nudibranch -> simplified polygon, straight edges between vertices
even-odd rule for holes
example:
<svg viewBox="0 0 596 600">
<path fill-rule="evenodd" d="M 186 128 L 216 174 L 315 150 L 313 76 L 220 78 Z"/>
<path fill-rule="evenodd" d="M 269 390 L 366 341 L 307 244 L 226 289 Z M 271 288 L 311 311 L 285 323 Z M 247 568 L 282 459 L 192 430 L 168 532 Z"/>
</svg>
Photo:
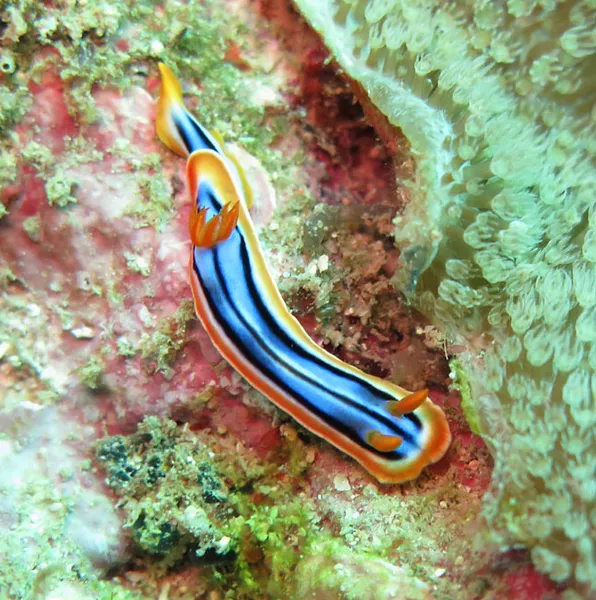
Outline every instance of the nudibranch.
<svg viewBox="0 0 596 600">
<path fill-rule="evenodd" d="M 187 158 L 187 183 L 194 206 L 189 226 L 192 243 L 189 271 L 196 312 L 204 328 L 223 357 L 253 386 L 305 427 L 352 457 L 382 483 L 400 483 L 417 477 L 425 466 L 440 459 L 449 445 L 451 436 L 444 412 L 429 399 L 427 389 L 412 393 L 343 362 L 317 345 L 288 310 L 268 268 L 249 211 L 252 196 L 241 167 L 227 152 L 220 137 L 207 131 L 184 107 L 180 83 L 169 68 L 160 63 L 162 82 L 158 105 L 157 132 L 160 139 L 174 152 Z"/>
</svg>

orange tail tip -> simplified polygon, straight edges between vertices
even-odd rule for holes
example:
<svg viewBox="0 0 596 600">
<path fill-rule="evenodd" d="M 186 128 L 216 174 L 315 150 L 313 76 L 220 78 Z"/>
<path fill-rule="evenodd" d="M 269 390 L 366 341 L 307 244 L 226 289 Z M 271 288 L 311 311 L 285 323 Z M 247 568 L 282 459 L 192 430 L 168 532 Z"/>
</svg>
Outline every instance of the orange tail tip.
<svg viewBox="0 0 596 600">
<path fill-rule="evenodd" d="M 166 146 L 179 155 L 186 157 L 188 153 L 180 138 L 172 117 L 172 112 L 177 106 L 183 108 L 182 91 L 181 85 L 171 69 L 163 63 L 158 64 L 161 76 L 161 83 L 160 94 L 158 102 L 156 126 L 158 137 Z"/>
<path fill-rule="evenodd" d="M 204 208 L 192 213 L 189 223 L 189 230 L 191 239 L 194 246 L 204 248 L 209 248 L 229 238 L 237 224 L 240 206 L 239 200 L 235 202 L 224 206 L 219 214 L 206 221 L 206 215 L 207 209 Z"/>
<path fill-rule="evenodd" d="M 386 407 L 387 409 L 393 416 L 400 417 L 405 414 L 409 414 L 419 408 L 423 402 L 428 398 L 428 389 L 423 389 L 408 395 L 398 401 L 393 401 L 387 402 Z"/>
<path fill-rule="evenodd" d="M 165 96 L 170 98 L 175 101 L 182 103 L 182 88 L 180 83 L 171 69 L 165 63 L 159 63 L 158 66 L 162 80 L 162 92 L 165 92 Z"/>
</svg>

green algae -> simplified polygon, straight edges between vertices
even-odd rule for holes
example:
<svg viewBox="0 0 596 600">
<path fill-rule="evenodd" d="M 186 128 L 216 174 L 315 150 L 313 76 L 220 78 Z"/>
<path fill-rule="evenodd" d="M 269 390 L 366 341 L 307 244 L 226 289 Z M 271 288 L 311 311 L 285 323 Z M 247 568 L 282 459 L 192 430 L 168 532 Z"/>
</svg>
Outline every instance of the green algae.
<svg viewBox="0 0 596 600">
<path fill-rule="evenodd" d="M 107 281 L 106 288 L 106 297 L 112 306 L 117 307 L 115 308 L 122 306 L 124 299 L 124 295 L 116 289 L 117 282 L 113 281 Z"/>
<path fill-rule="evenodd" d="M 141 556 L 151 560 L 159 569 L 174 565 L 190 550 L 204 565 L 212 565 L 212 583 L 237 598 L 249 599 L 266 589 L 275 597 L 282 597 L 283 591 L 292 588 L 292 575 L 303 554 L 297 548 L 307 549 L 315 538 L 320 540 L 319 519 L 311 501 L 306 498 L 290 499 L 291 491 L 285 486 L 269 486 L 258 483 L 264 473 L 262 467 L 249 467 L 246 462 L 243 469 L 214 461 L 209 447 L 196 438 L 194 434 L 170 421 L 147 416 L 134 435 L 105 438 L 96 444 L 96 455 L 106 472 L 106 482 L 120 498 L 120 504 L 126 516 L 126 527 L 137 545 Z M 242 491 L 254 488 L 261 500 L 255 504 L 250 493 Z M 255 558 L 266 565 L 266 572 L 254 569 Z M 282 494 L 285 500 L 277 504 L 276 494 Z"/>
<path fill-rule="evenodd" d="M 162 320 L 157 326 L 156 330 L 151 333 L 144 331 L 138 344 L 138 349 L 143 359 L 148 359 L 153 365 L 155 372 L 161 373 L 168 379 L 172 377 L 174 372 L 171 366 L 184 344 L 186 332 L 189 323 L 195 319 L 194 307 L 190 299 L 182 302 L 174 314 Z"/>
<path fill-rule="evenodd" d="M 101 161 L 104 155 L 80 135 L 74 138 L 65 138 L 65 152 L 59 160 L 50 148 L 33 140 L 24 147 L 22 157 L 34 167 L 44 182 L 48 203 L 63 208 L 78 201 L 75 194 L 79 181 L 68 173 L 75 167 L 87 163 L 95 163 Z"/>
<path fill-rule="evenodd" d="M 456 359 L 452 359 L 450 363 L 452 382 L 452 388 L 458 391 L 461 397 L 461 407 L 467 422 L 471 430 L 479 436 L 482 432 L 479 417 L 477 413 L 478 408 L 473 398 L 471 388 L 467 374 L 467 369 L 462 365 L 460 361 Z"/>
<path fill-rule="evenodd" d="M 126 516 L 125 525 L 142 554 L 154 556 L 161 568 L 173 565 L 180 560 L 188 550 L 200 558 L 209 555 L 219 556 L 221 560 L 230 560 L 234 552 L 229 522 L 234 522 L 235 515 L 228 510 L 228 491 L 212 462 L 207 448 L 194 440 L 192 434 L 168 420 L 161 421 L 155 417 L 147 417 L 138 427 L 136 433 L 128 437 L 116 436 L 100 440 L 96 446 L 96 455 L 106 471 L 106 482 L 122 500 L 120 504 Z"/>
<path fill-rule="evenodd" d="M 50 205 L 56 205 L 63 208 L 72 203 L 76 203 L 77 199 L 73 196 L 72 192 L 77 184 L 77 180 L 60 171 L 48 179 L 45 184 L 46 194 Z"/>
<path fill-rule="evenodd" d="M 4 187 L 4 186 L 15 182 L 17 177 L 17 160 L 15 154 L 3 148 L 0 151 L 0 186 Z M 0 210 L 5 209 L 4 204 L 0 202 Z"/>
<path fill-rule="evenodd" d="M 130 358 L 136 355 L 137 352 L 135 346 L 127 339 L 123 337 L 119 337 L 117 340 L 117 349 L 119 354 L 125 358 Z"/>
<path fill-rule="evenodd" d="M 138 273 L 146 277 L 151 273 L 151 264 L 146 260 L 141 255 L 130 252 L 125 252 L 124 256 L 126 260 L 127 267 L 134 273 Z"/>
<path fill-rule="evenodd" d="M 152 226 L 161 231 L 173 216 L 175 207 L 170 188 L 166 181 L 165 177 L 160 173 L 139 173 L 137 180 L 138 187 L 140 194 L 139 200 L 130 212 L 138 217 L 138 227 L 143 227 Z"/>
<path fill-rule="evenodd" d="M 57 159 L 51 148 L 32 140 L 23 148 L 22 157 L 35 168 L 37 172 L 44 181 L 46 194 L 49 204 L 64 208 L 77 202 L 77 198 L 73 194 L 78 184 L 78 180 L 68 174 L 69 170 L 77 164 L 96 161 L 102 154 L 87 148 L 85 152 L 81 152 L 81 141 L 73 141 L 67 145 L 66 153 L 61 160 Z"/>
<path fill-rule="evenodd" d="M 37 215 L 25 219 L 23 222 L 23 229 L 29 238 L 36 243 L 39 242 L 39 238 L 41 222 L 41 219 Z"/>
<path fill-rule="evenodd" d="M 54 165 L 56 160 L 54 155 L 49 147 L 34 141 L 30 141 L 22 150 L 22 157 L 28 162 L 43 176 L 49 175 L 51 169 Z"/>
<path fill-rule="evenodd" d="M 32 100 L 31 96 L 25 89 L 18 87 L 14 89 L 4 85 L 0 87 L 0 135 L 5 135 L 15 124 L 19 123 L 32 104 Z"/>
<path fill-rule="evenodd" d="M 256 577 L 255 570 L 247 559 L 248 552 L 244 552 L 239 561 L 239 579 L 241 583 L 238 591 L 244 597 L 249 598 L 265 588 L 274 597 L 284 597 L 294 586 L 294 572 L 301 559 L 303 553 L 307 553 L 315 538 L 326 536 L 318 525 L 320 518 L 314 509 L 314 505 L 305 499 L 300 498 L 271 506 L 250 506 L 248 511 L 250 515 L 245 522 L 255 543 L 262 554 L 269 573 L 266 582 Z M 246 550 L 250 549 L 250 542 Z"/>
<path fill-rule="evenodd" d="M 137 547 L 134 560 L 156 574 L 177 565 L 191 551 L 202 566 L 209 569 L 209 582 L 228 599 L 249 600 L 264 594 L 272 598 L 305 597 L 305 590 L 356 600 L 369 583 L 371 571 L 378 577 L 378 591 L 371 598 L 385 598 L 398 582 L 417 597 L 436 581 L 436 569 L 446 561 L 454 561 L 469 548 L 470 539 L 454 538 L 455 532 L 472 522 L 476 513 L 464 490 L 451 484 L 423 495 L 385 496 L 372 484 L 345 494 L 333 488 L 322 490 L 317 498 L 295 486 L 303 480 L 303 473 L 284 468 L 289 477 L 285 482 L 274 477 L 276 468 L 269 464 L 263 467 L 242 449 L 234 454 L 213 452 L 213 437 L 195 433 L 166 419 L 147 417 L 133 435 L 104 438 L 96 444 L 96 454 L 106 473 L 106 482 L 114 491 L 125 514 L 127 528 Z M 291 436 L 290 453 L 305 454 L 305 448 Z M 399 547 L 400 567 L 393 567 L 395 549 Z M 448 554 L 437 553 L 437 547 L 450 549 Z M 354 584 L 346 587 L 346 576 Z"/>
<path fill-rule="evenodd" d="M 79 378 L 80 382 L 91 390 L 96 391 L 102 387 L 102 377 L 105 371 L 106 365 L 104 360 L 100 357 L 96 356 L 92 356 L 86 363 L 75 370 Z"/>
</svg>

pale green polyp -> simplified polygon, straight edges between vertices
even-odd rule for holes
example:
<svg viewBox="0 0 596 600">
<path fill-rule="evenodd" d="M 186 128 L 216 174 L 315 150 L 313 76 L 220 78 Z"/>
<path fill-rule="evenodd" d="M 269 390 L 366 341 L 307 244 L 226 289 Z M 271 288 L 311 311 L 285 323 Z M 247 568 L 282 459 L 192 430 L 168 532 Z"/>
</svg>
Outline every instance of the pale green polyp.
<svg viewBox="0 0 596 600">
<path fill-rule="evenodd" d="M 484 436 L 496 458 L 493 487 L 500 493 L 485 498 L 485 514 L 501 539 L 530 546 L 535 565 L 558 582 L 570 578 L 591 588 L 596 580 L 596 559 L 589 531 L 595 525 L 596 493 L 591 494 L 594 473 L 589 467 L 596 452 L 593 414 L 596 410 L 596 118 L 593 75 L 596 71 L 596 39 L 584 24 L 596 21 L 596 7 L 587 0 L 560 5 L 522 0 L 506 3 L 439 3 L 422 0 L 295 0 L 296 5 L 319 33 L 347 75 L 362 84 L 373 104 L 408 138 L 417 167 L 412 181 L 403 182 L 411 192 L 407 209 L 395 219 L 395 238 L 401 252 L 401 266 L 393 282 L 452 339 L 461 339 L 478 353 L 466 353 L 454 364 L 469 424 Z M 562 501 L 574 508 L 574 527 L 567 525 L 568 511 L 557 509 Z M 539 20 L 522 18 L 539 11 Z"/>
</svg>

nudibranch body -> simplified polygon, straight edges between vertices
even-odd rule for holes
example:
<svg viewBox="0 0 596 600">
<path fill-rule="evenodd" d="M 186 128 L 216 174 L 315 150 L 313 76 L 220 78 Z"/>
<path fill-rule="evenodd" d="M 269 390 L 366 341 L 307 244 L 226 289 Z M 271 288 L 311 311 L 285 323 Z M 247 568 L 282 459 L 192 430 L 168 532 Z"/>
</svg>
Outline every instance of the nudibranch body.
<svg viewBox="0 0 596 600">
<path fill-rule="evenodd" d="M 161 64 L 162 85 L 158 108 L 157 132 L 160 138 L 170 149 L 187 158 L 187 179 L 191 196 L 196 205 L 189 224 L 193 247 L 190 260 L 190 278 L 196 311 L 205 329 L 222 356 L 252 385 L 305 427 L 355 459 L 381 482 L 398 483 L 415 478 L 425 466 L 440 459 L 449 445 L 451 437 L 444 412 L 428 398 L 426 389 L 412 393 L 343 362 L 317 345 L 288 310 L 269 271 L 248 210 L 252 198 L 241 168 L 226 152 L 222 141 L 199 124 L 183 105 L 180 85 L 169 68 Z"/>
</svg>

